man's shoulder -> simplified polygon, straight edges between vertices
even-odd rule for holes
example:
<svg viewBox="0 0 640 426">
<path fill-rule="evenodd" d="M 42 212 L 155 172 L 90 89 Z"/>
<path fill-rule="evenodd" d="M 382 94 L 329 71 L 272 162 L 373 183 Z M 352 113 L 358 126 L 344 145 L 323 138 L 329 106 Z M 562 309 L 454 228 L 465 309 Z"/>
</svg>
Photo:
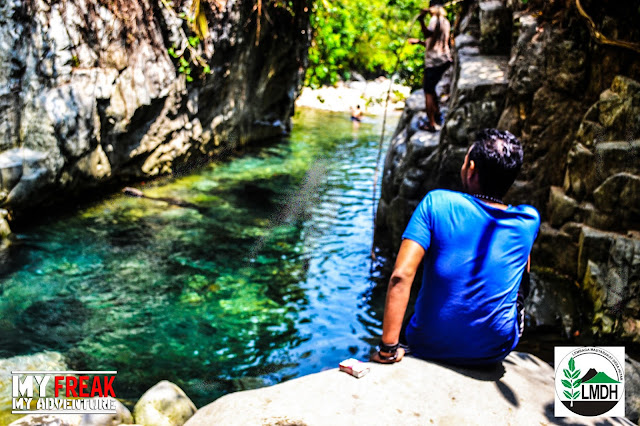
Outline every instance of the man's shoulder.
<svg viewBox="0 0 640 426">
<path fill-rule="evenodd" d="M 464 202 L 467 198 L 467 194 L 456 191 L 444 189 L 436 189 L 427 193 L 426 197 L 424 198 L 432 203 L 437 202 L 455 203 Z"/>
<path fill-rule="evenodd" d="M 533 219 L 539 224 L 541 220 L 540 214 L 537 209 L 533 206 L 525 204 L 521 204 L 514 207 L 522 214 L 528 216 L 532 219 Z"/>
</svg>

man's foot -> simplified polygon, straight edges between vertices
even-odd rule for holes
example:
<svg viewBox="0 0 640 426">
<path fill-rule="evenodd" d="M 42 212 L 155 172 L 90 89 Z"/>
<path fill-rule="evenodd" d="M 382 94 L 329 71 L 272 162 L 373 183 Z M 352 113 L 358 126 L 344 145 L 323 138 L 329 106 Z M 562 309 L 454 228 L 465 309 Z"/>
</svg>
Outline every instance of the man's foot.
<svg viewBox="0 0 640 426">
<path fill-rule="evenodd" d="M 421 128 L 419 129 L 424 130 L 431 133 L 435 133 L 440 131 L 441 130 L 441 126 L 437 125 L 438 124 L 434 125 L 427 124 L 427 125 L 419 127 Z"/>
</svg>

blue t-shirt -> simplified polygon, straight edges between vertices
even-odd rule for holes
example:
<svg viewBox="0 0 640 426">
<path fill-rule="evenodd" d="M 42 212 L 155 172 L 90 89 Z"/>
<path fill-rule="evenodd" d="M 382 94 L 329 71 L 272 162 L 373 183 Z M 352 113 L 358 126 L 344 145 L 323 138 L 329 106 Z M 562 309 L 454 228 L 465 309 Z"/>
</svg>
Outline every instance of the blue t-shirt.
<svg viewBox="0 0 640 426">
<path fill-rule="evenodd" d="M 502 360 L 519 343 L 516 302 L 517 294 L 523 273 L 540 224 L 540 216 L 535 208 L 527 205 L 509 206 L 503 211 L 467 194 L 445 190 L 435 190 L 428 193 L 416 209 L 402 237 L 419 243 L 425 250 L 423 280 L 413 315 L 406 329 L 406 337 L 414 355 L 423 358 L 441 360 L 459 364 L 485 364 Z"/>
</svg>

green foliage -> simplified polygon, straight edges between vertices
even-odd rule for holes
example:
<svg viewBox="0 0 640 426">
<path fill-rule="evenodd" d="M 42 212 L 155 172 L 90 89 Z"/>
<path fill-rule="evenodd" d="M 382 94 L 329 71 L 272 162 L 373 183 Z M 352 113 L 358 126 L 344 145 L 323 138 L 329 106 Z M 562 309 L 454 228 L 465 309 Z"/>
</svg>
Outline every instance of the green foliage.
<svg viewBox="0 0 640 426">
<path fill-rule="evenodd" d="M 424 47 L 405 43 L 405 37 L 414 18 L 423 8 L 428 6 L 428 1 L 418 0 L 319 0 L 314 3 L 311 19 L 313 38 L 309 54 L 309 66 L 306 76 L 306 85 L 314 87 L 324 84 L 335 84 L 338 80 L 350 78 L 351 71 L 356 71 L 368 77 L 375 77 L 383 74 L 390 75 L 394 70 L 399 59 L 398 74 L 400 81 L 413 87 L 419 87 L 422 81 L 424 54 Z M 424 39 L 417 21 L 413 26 L 409 37 Z M 450 9 L 451 20 L 456 9 Z"/>
<path fill-rule="evenodd" d="M 194 82 L 194 74 L 202 78 L 211 73 L 211 69 L 203 55 L 202 41 L 206 34 L 206 22 L 198 27 L 199 31 L 194 30 L 194 23 L 197 18 L 184 12 L 176 13 L 171 4 L 161 0 L 162 5 L 171 13 L 187 23 L 189 35 L 185 33 L 184 29 L 180 28 L 180 34 L 183 38 L 180 42 L 180 46 L 173 45 L 167 49 L 167 53 L 172 57 L 177 68 L 178 73 L 185 75 L 186 82 Z"/>
</svg>

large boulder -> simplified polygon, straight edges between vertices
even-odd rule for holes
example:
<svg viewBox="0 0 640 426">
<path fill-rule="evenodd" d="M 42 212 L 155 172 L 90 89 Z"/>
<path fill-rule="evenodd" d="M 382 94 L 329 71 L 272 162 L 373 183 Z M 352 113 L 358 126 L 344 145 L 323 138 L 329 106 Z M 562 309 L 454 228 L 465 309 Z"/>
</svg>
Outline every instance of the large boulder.
<svg viewBox="0 0 640 426">
<path fill-rule="evenodd" d="M 12 371 L 62 371 L 67 370 L 67 366 L 62 354 L 58 352 L 48 351 L 29 355 L 22 355 L 4 359 L 0 359 L 0 424 L 7 424 L 24 416 L 11 414 L 12 400 Z"/>
<path fill-rule="evenodd" d="M 182 426 L 196 411 L 196 407 L 184 392 L 176 385 L 166 380 L 158 383 L 148 390 L 140 399 L 136 404 L 134 408 L 134 416 L 136 423 L 145 426 Z"/>
<path fill-rule="evenodd" d="M 409 357 L 394 365 L 367 364 L 371 372 L 359 379 L 334 369 L 311 375 L 266 388 L 229 394 L 202 408 L 187 422 L 186 426 L 205 426 L 218 424 L 237 425 L 268 425 L 391 424 L 414 425 L 442 424 L 451 425 L 518 424 L 550 424 L 559 421 L 554 416 L 554 373 L 553 368 L 534 356 L 524 353 L 512 353 L 497 368 L 478 370 L 450 367 Z M 565 418 L 562 424 L 602 424 L 603 419 L 577 419 Z M 619 425 L 632 425 L 625 419 L 615 419 Z"/>
</svg>

